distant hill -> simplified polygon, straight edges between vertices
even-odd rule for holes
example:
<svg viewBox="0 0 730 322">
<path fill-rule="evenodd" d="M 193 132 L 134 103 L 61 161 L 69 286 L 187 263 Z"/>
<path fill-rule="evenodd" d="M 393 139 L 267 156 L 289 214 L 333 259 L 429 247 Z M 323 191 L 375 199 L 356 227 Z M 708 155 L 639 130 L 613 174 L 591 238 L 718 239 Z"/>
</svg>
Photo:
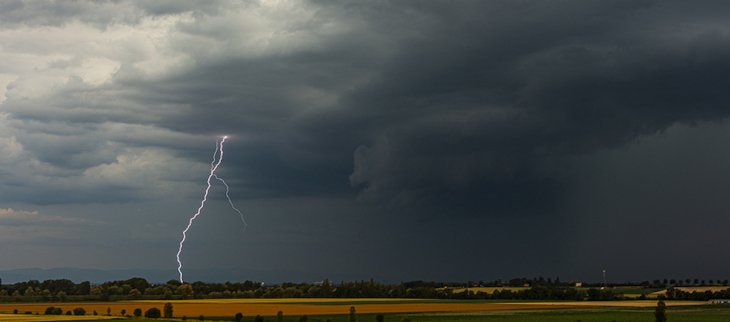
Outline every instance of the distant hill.
<svg viewBox="0 0 730 322">
<path fill-rule="evenodd" d="M 173 279 L 178 279 L 178 273 L 175 268 L 166 270 L 154 269 L 101 270 L 97 269 L 67 268 L 55 268 L 49 269 L 31 268 L 23 269 L 0 270 L 0 276 L 3 284 L 11 284 L 26 281 L 33 279 L 41 281 L 49 279 L 68 279 L 76 283 L 89 281 L 93 284 L 99 284 L 107 281 L 128 279 L 134 277 L 143 277 L 151 283 L 163 283 Z M 236 282 L 242 282 L 246 280 L 259 281 L 268 284 L 280 284 L 284 282 L 307 282 L 311 283 L 321 281 L 326 278 L 334 282 L 351 281 L 374 278 L 379 281 L 384 282 L 389 279 L 382 279 L 377 276 L 359 276 L 351 274 L 337 274 L 315 273 L 285 270 L 260 270 L 228 268 L 226 269 L 187 269 L 183 271 L 186 282 L 202 281 L 209 283 L 213 282 L 222 283 L 227 281 Z"/>
</svg>

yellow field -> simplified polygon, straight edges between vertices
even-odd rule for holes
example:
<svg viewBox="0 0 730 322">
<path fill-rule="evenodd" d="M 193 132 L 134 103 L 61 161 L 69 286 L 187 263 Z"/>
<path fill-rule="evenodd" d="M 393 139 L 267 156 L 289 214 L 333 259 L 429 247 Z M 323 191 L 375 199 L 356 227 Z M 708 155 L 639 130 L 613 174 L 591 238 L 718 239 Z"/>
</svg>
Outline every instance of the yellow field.
<svg viewBox="0 0 730 322">
<path fill-rule="evenodd" d="M 419 301 L 423 301 L 423 299 L 381 298 L 258 298 L 254 299 L 233 298 L 229 299 L 197 299 L 185 300 L 182 302 L 189 303 L 245 303 L 249 304 L 254 303 L 264 303 L 268 304 L 277 303 L 293 303 L 297 304 L 316 303 L 349 303 L 358 302 L 362 303 L 373 302 L 392 302 L 397 303 Z M 130 302 L 160 303 L 163 305 L 168 302 L 171 302 L 168 300 L 142 300 L 138 301 L 127 301 Z"/>
<path fill-rule="evenodd" d="M 489 294 L 493 294 L 495 290 L 508 290 L 513 292 L 517 292 L 523 290 L 531 288 L 529 287 L 473 287 L 471 288 L 451 288 L 454 293 L 458 293 L 463 292 L 467 290 L 472 291 L 475 293 L 480 292 L 484 292 Z M 440 288 L 436 290 L 443 290 L 446 288 Z"/>
<path fill-rule="evenodd" d="M 196 300 L 172 301 L 175 316 L 232 316 L 239 312 L 246 316 L 275 316 L 280 309 L 286 315 L 311 315 L 348 314 L 350 306 L 355 306 L 358 313 L 405 313 L 428 312 L 460 312 L 560 308 L 592 307 L 649 307 L 656 306 L 657 301 L 642 301 L 574 302 L 520 302 L 498 303 L 451 303 L 447 302 L 425 303 L 408 303 L 418 300 L 386 299 L 217 299 L 213 300 Z M 89 314 L 95 310 L 100 314 L 105 314 L 109 307 L 113 316 L 119 316 L 122 309 L 125 309 L 127 314 L 132 314 L 134 309 L 140 308 L 143 312 L 153 307 L 161 309 L 166 301 L 153 300 L 150 301 L 100 302 L 0 304 L 0 312 L 12 312 L 15 308 L 20 312 L 38 312 L 42 315 L 48 306 L 60 307 L 65 312 L 81 306 Z M 668 301 L 667 306 L 703 305 L 707 302 L 691 301 Z M 34 315 L 17 314 L 11 316 L 27 318 L 31 321 L 38 321 Z"/>
<path fill-rule="evenodd" d="M 725 290 L 729 288 L 728 286 L 695 286 L 691 287 L 675 287 L 676 290 L 679 290 L 690 293 L 695 292 L 705 292 L 707 291 L 716 292 Z M 651 293 L 652 294 L 666 294 L 667 290 L 661 290 L 663 291 L 659 291 Z"/>
<path fill-rule="evenodd" d="M 0 321 L 68 321 L 91 320 L 110 319 L 116 317 L 94 316 L 82 316 L 50 315 L 37 315 L 15 314 L 0 314 Z"/>
</svg>

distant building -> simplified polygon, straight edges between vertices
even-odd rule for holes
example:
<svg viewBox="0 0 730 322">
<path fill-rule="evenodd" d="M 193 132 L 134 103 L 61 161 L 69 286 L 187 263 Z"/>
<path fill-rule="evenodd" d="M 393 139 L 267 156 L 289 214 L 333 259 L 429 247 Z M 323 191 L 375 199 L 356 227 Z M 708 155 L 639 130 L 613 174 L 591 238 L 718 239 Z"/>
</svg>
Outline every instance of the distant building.
<svg viewBox="0 0 730 322">
<path fill-rule="evenodd" d="M 730 299 L 711 299 L 707 302 L 710 304 L 726 304 L 730 303 Z"/>
<path fill-rule="evenodd" d="M 582 286 L 582 282 L 581 282 L 577 280 L 571 280 L 570 283 L 577 287 L 581 287 Z"/>
</svg>

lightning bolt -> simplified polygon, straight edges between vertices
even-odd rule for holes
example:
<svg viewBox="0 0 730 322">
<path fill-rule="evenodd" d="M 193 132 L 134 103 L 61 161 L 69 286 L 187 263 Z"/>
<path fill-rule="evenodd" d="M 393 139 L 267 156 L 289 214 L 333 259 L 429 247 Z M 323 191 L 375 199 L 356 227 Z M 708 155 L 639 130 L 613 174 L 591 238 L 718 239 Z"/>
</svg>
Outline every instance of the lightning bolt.
<svg viewBox="0 0 730 322">
<path fill-rule="evenodd" d="M 221 178 L 214 174 L 213 175 L 214 177 L 225 185 L 226 189 L 226 196 L 232 208 L 233 209 L 237 212 L 238 212 L 244 225 L 244 231 L 247 226 L 247 224 L 245 220 L 243 215 L 240 210 L 236 208 L 232 202 L 231 198 L 229 196 L 229 187 L 225 181 Z"/>
<path fill-rule="evenodd" d="M 224 180 L 218 177 L 215 173 L 223 158 L 223 144 L 228 136 L 224 136 L 220 143 L 216 142 L 216 147 L 211 164 L 211 168 L 210 173 L 207 179 L 207 187 L 199 208 L 195 214 L 191 217 L 187 226 L 182 233 L 183 237 L 179 245 L 179 249 L 176 256 L 178 264 L 178 269 L 180 282 L 183 282 L 182 263 L 180 260 L 180 255 L 182 251 L 183 245 L 186 239 L 186 234 L 190 228 L 193 222 L 200 214 L 205 204 L 211 185 L 211 179 L 214 177 L 226 186 L 226 196 L 233 209 L 239 213 L 244 224 L 247 225 L 240 210 L 237 209 L 233 204 L 229 196 L 229 187 Z M 219 151 L 221 155 L 218 155 Z"/>
</svg>

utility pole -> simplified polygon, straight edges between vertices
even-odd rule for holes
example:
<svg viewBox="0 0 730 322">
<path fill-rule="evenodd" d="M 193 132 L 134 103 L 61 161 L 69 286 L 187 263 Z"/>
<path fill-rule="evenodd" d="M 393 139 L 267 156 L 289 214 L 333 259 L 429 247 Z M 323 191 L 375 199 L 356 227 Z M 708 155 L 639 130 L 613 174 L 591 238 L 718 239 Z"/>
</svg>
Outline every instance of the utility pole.
<svg viewBox="0 0 730 322">
<path fill-rule="evenodd" d="M 604 268 L 603 273 L 603 285 L 605 289 L 606 286 L 606 271 Z"/>
</svg>

